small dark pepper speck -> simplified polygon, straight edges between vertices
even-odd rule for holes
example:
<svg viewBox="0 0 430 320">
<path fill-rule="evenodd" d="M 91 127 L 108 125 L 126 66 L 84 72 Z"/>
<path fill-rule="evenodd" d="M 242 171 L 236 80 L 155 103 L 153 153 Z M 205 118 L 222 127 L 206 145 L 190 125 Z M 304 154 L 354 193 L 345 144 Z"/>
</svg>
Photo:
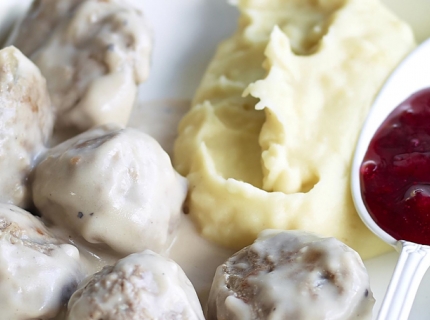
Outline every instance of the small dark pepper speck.
<svg viewBox="0 0 430 320">
<path fill-rule="evenodd" d="M 92 216 L 94 215 L 94 212 L 93 212 L 88 215 Z"/>
<path fill-rule="evenodd" d="M 364 296 L 365 294 L 365 297 L 367 297 L 369 293 L 368 289 L 366 289 L 365 292 Z"/>
<path fill-rule="evenodd" d="M 78 212 L 78 215 L 77 215 L 79 219 L 80 219 L 85 215 L 81 212 Z"/>
<path fill-rule="evenodd" d="M 184 214 L 189 214 L 190 212 L 189 206 L 186 204 L 184 204 L 182 208 Z"/>
</svg>

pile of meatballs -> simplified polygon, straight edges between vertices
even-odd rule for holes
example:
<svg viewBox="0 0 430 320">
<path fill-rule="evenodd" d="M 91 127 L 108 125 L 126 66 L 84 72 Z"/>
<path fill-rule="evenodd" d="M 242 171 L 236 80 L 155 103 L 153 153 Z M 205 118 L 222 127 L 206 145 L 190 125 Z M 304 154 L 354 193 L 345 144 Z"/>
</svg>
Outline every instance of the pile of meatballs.
<svg viewBox="0 0 430 320">
<path fill-rule="evenodd" d="M 169 156 L 153 138 L 137 130 L 125 127 L 136 99 L 138 85 L 147 79 L 151 50 L 151 34 L 137 0 L 36 0 L 10 38 L 6 47 L 0 51 L 0 171 L 3 177 L 0 181 L 0 299 L 1 319 L 16 320 L 45 319 L 93 320 L 157 319 L 161 320 L 186 319 L 232 319 L 370 319 L 374 301 L 365 268 L 358 254 L 337 240 L 296 231 L 267 230 L 251 245 L 236 253 L 217 269 L 208 301 L 203 310 L 193 286 L 179 266 L 168 258 L 168 249 L 174 239 L 181 220 L 183 203 L 187 193 L 187 181 L 173 169 Z M 117 256 L 116 264 L 91 272 L 86 266 L 82 252 L 91 248 L 96 252 L 108 251 Z"/>
</svg>

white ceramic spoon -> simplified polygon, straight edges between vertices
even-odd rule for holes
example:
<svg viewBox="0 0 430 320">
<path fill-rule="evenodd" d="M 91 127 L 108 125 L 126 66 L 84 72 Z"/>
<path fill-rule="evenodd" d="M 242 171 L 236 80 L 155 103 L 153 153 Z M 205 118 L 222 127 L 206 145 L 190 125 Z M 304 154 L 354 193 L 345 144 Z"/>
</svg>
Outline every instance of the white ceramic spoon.
<svg viewBox="0 0 430 320">
<path fill-rule="evenodd" d="M 383 240 L 400 251 L 400 256 L 377 318 L 379 320 L 403 320 L 407 319 L 420 283 L 430 264 L 430 246 L 423 245 L 401 240 L 396 240 L 377 225 L 367 211 L 362 198 L 360 184 L 360 167 L 370 142 L 380 125 L 395 108 L 414 93 L 422 89 L 430 87 L 430 39 L 422 44 L 406 58 L 392 74 L 383 87 L 375 100 L 364 125 L 358 142 L 353 160 L 351 182 L 353 200 L 360 217 L 369 229 Z"/>
</svg>

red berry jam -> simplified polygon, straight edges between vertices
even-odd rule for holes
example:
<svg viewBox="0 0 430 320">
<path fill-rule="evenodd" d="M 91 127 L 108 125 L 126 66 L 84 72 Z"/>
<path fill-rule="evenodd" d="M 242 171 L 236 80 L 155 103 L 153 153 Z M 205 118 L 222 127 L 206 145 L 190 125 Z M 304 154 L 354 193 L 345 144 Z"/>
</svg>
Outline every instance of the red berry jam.
<svg viewBox="0 0 430 320">
<path fill-rule="evenodd" d="M 376 223 L 389 234 L 397 240 L 406 240 L 421 244 L 430 245 L 430 87 L 414 94 L 396 108 L 388 117 L 377 131 L 370 144 L 361 166 L 361 189 L 365 205 Z"/>
</svg>

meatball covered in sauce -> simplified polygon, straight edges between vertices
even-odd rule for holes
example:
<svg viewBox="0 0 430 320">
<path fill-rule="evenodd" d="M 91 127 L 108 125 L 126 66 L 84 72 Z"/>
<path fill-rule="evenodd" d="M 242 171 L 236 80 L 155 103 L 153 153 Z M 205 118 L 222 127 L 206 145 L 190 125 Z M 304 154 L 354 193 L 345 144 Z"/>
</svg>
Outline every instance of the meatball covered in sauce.
<svg viewBox="0 0 430 320">
<path fill-rule="evenodd" d="M 61 308 L 68 300 L 77 287 L 83 276 L 79 262 L 79 253 L 76 247 L 62 242 L 51 235 L 39 219 L 27 212 L 13 205 L 0 204 L 0 313 L 2 319 L 26 320 L 31 319 L 50 319 L 58 314 Z"/>
<path fill-rule="evenodd" d="M 47 78 L 48 88 L 54 106 L 57 112 L 56 132 L 72 128 L 80 132 L 98 125 L 113 122 L 126 125 L 137 94 L 137 85 L 145 81 L 148 75 L 151 49 L 151 34 L 139 5 L 130 0 L 40 0 L 35 1 L 28 14 L 10 42 L 22 50 L 40 69 L 43 75 Z"/>
<path fill-rule="evenodd" d="M 28 181 L 29 175 L 37 161 L 39 154 L 44 151 L 45 147 L 52 133 L 53 119 L 53 113 L 46 86 L 46 82 L 37 67 L 18 50 L 13 47 L 8 47 L 0 51 L 0 171 L 2 175 L 0 181 L 0 202 L 8 203 L 27 208 L 31 206 L 31 193 Z"/>
<path fill-rule="evenodd" d="M 35 170 L 33 189 L 34 202 L 43 217 L 76 233 L 91 243 L 105 243 L 119 253 L 128 254 L 148 249 L 161 252 L 170 245 L 179 222 L 182 206 L 187 190 L 186 180 L 173 169 L 168 155 L 154 139 L 142 132 L 129 128 L 124 129 L 115 125 L 105 125 L 85 132 L 49 150 Z"/>
<path fill-rule="evenodd" d="M 84 319 L 101 320 L 147 320 L 151 319 L 166 320 L 176 319 L 189 320 L 204 320 L 203 313 L 196 293 L 192 285 L 180 267 L 174 262 L 151 251 L 147 250 L 141 253 L 133 254 L 117 262 L 115 266 L 108 266 L 83 282 L 70 300 L 68 306 L 68 320 L 80 320 Z"/>
<path fill-rule="evenodd" d="M 258 239 L 251 245 L 236 253 L 217 269 L 212 286 L 207 307 L 207 316 L 208 320 L 221 319 L 225 320 L 288 319 L 337 319 L 341 320 L 356 319 L 371 319 L 374 302 L 366 270 L 358 254 L 335 238 L 321 238 L 315 235 L 298 231 L 282 231 L 268 230 L 261 233 Z"/>
</svg>

